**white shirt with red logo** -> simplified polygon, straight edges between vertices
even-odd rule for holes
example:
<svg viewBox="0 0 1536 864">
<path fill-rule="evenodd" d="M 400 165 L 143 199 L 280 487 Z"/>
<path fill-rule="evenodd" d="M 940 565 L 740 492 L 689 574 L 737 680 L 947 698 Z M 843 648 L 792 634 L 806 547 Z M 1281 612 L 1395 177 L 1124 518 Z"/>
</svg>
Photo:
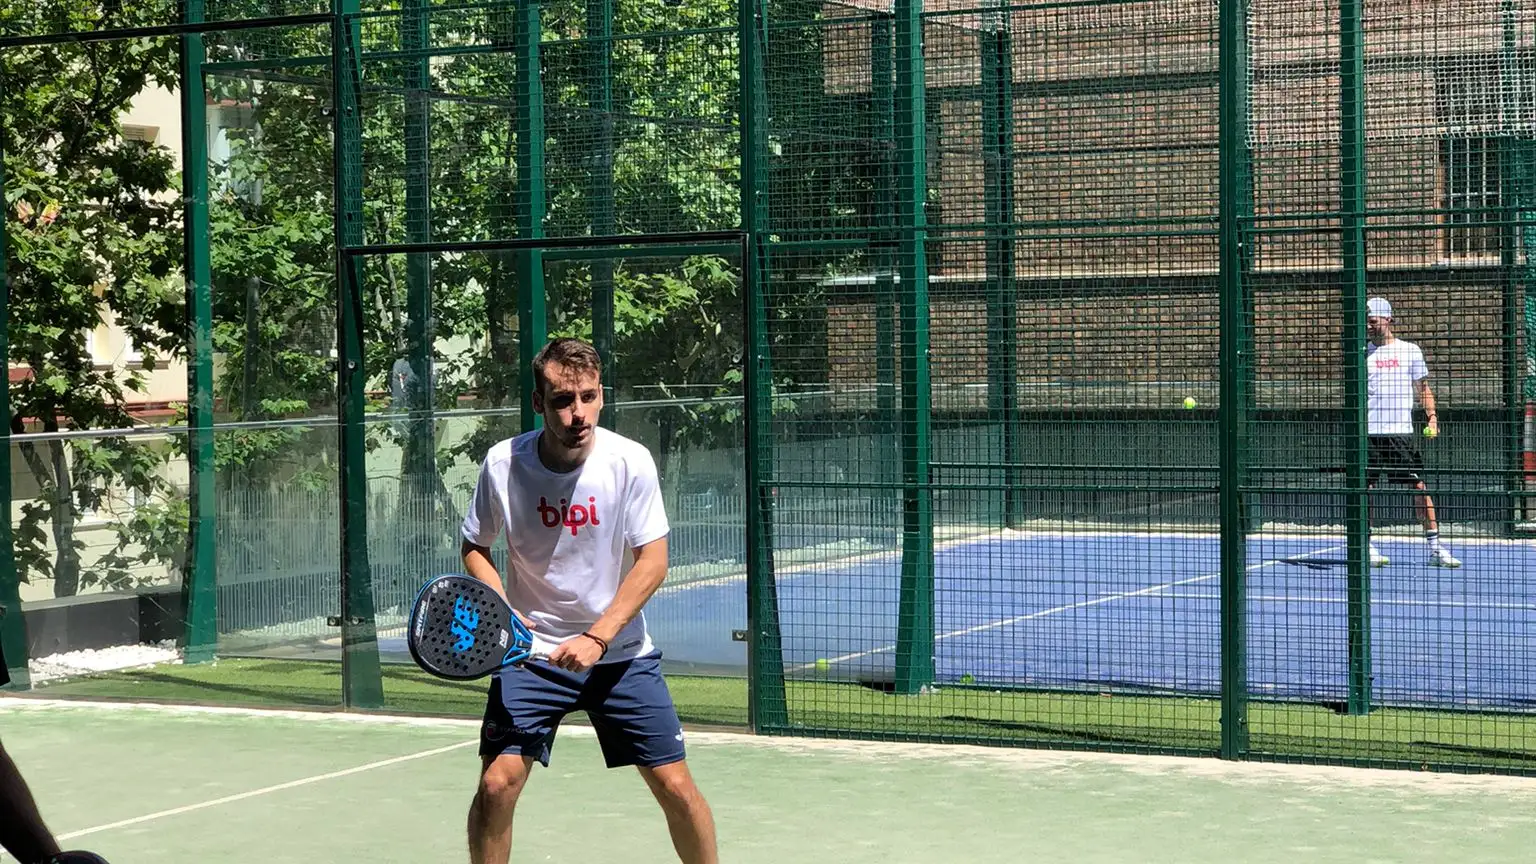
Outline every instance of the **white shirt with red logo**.
<svg viewBox="0 0 1536 864">
<path fill-rule="evenodd" d="M 534 653 L 549 653 L 556 645 L 590 628 L 612 602 L 630 561 L 629 551 L 666 536 L 670 532 L 654 460 L 645 446 L 599 426 L 591 454 L 580 468 L 563 475 L 546 468 L 537 454 L 538 430 L 496 443 L 487 454 L 461 531 L 469 542 L 489 548 L 503 534 L 508 542 L 507 572 L 502 575 L 512 607 L 533 624 Z M 617 662 L 642 656 L 655 650 L 641 612 L 612 641 L 603 662 Z"/>
<path fill-rule="evenodd" d="M 1429 373 L 1421 349 L 1415 344 L 1398 338 L 1383 346 L 1369 346 L 1366 361 L 1368 384 L 1368 433 L 1372 435 L 1398 435 L 1414 433 L 1412 413 L 1414 407 L 1416 382 L 1428 377 Z"/>
</svg>

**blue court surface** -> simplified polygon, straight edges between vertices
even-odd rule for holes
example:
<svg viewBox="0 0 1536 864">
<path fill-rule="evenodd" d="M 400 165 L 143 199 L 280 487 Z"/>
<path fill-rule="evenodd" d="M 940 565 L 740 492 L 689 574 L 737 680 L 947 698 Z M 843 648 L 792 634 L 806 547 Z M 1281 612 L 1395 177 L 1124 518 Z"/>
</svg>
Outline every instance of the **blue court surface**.
<svg viewBox="0 0 1536 864">
<path fill-rule="evenodd" d="M 940 545 L 935 560 L 935 657 L 938 683 L 1208 695 L 1220 692 L 1219 542 L 1215 535 L 1129 533 L 1017 534 Z M 1370 619 L 1373 698 L 1378 704 L 1521 708 L 1536 705 L 1536 661 L 1526 649 L 1536 615 L 1536 551 L 1529 542 L 1480 538 L 1447 541 L 1464 566 L 1458 569 L 1430 567 L 1422 538 L 1374 538 L 1391 563 L 1370 571 Z M 1247 552 L 1248 665 L 1253 696 L 1342 701 L 1347 692 L 1348 608 L 1344 566 L 1309 568 L 1283 562 L 1290 557 L 1344 558 L 1343 536 L 1250 537 Z M 893 552 L 780 568 L 777 585 L 786 667 L 799 678 L 888 682 L 894 673 L 901 557 Z M 731 634 L 746 627 L 745 578 L 665 586 L 647 608 L 647 620 L 672 669 L 745 664 L 746 646 Z"/>
</svg>

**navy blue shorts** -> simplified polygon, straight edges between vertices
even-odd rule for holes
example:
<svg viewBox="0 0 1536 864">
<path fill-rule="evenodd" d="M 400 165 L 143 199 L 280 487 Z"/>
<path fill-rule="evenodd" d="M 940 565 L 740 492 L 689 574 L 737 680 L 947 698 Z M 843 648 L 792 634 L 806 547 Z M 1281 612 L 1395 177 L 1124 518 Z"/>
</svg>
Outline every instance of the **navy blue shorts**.
<svg viewBox="0 0 1536 864">
<path fill-rule="evenodd" d="M 538 661 L 500 671 L 493 677 L 481 732 L 480 755 L 489 758 L 512 753 L 534 758 L 547 768 L 558 726 L 567 713 L 586 711 L 597 736 L 608 768 L 632 765 L 652 768 L 685 759 L 682 727 L 660 668 L 660 653 L 627 661 L 600 664 L 579 675 Z"/>
<path fill-rule="evenodd" d="M 1368 437 L 1368 469 L 1373 478 L 1376 473 L 1385 473 L 1389 482 L 1404 483 L 1416 483 L 1420 481 L 1419 473 L 1424 467 L 1423 457 L 1413 435 L 1373 435 Z"/>
</svg>

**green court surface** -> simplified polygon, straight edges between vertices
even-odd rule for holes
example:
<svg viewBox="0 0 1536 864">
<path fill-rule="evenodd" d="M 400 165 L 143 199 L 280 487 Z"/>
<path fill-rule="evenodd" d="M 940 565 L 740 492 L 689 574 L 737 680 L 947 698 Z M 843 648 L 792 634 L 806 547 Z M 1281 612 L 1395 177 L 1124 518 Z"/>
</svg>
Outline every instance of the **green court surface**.
<svg viewBox="0 0 1536 864">
<path fill-rule="evenodd" d="M 723 862 L 1072 862 L 1297 861 L 1399 862 L 1523 860 L 1536 842 L 1536 780 L 1052 751 L 773 738 L 699 731 L 689 733 L 691 764 L 717 814 Z M 8 699 L 0 701 L 0 735 L 30 779 L 51 826 L 72 846 L 94 848 L 115 863 L 464 862 L 463 823 L 476 769 L 474 721 Z M 589 730 L 572 724 L 561 735 L 550 770 L 538 769 L 519 809 L 513 861 L 675 861 L 659 811 L 633 770 L 606 771 Z"/>
</svg>

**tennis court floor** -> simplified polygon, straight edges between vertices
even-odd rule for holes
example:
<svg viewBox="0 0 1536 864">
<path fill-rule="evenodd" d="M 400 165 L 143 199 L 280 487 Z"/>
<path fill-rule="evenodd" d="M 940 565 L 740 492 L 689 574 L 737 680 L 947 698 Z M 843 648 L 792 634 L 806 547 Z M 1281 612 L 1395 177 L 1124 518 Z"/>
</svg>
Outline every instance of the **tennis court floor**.
<svg viewBox="0 0 1536 864">
<path fill-rule="evenodd" d="M 714 808 L 725 862 L 1048 862 L 1328 861 L 1463 862 L 1524 860 L 1536 841 L 1536 780 L 1080 753 L 784 739 L 692 731 L 690 762 Z M 0 698 L 0 735 L 28 777 L 54 830 L 75 846 L 94 848 L 117 864 L 321 862 L 463 862 L 463 817 L 474 783 L 476 722 L 83 703 Z M 518 812 L 514 862 L 622 861 L 631 864 L 674 861 L 659 812 L 635 772 L 603 770 L 595 741 L 584 727 L 563 732 L 550 770 L 537 770 Z"/>
<path fill-rule="evenodd" d="M 1217 536 L 1147 532 L 1049 533 L 1013 532 L 944 544 L 934 556 L 935 662 L 938 683 L 1199 694 L 1221 692 L 1221 542 Z M 1465 565 L 1453 571 L 1427 566 L 1423 539 L 1386 536 L 1375 541 L 1394 563 L 1370 572 L 1373 679 L 1378 703 L 1430 708 L 1475 706 L 1524 709 L 1536 704 L 1536 666 L 1525 661 L 1516 647 L 1536 623 L 1536 589 L 1526 575 L 1536 571 L 1536 545 L 1527 540 L 1460 538 L 1452 544 Z M 1348 696 L 1348 584 L 1343 566 L 1295 567 L 1302 561 L 1338 561 L 1345 549 L 1342 537 L 1255 535 L 1247 544 L 1248 682 L 1255 695 L 1310 700 L 1341 700 Z M 899 552 L 785 568 L 778 581 L 778 603 L 786 665 L 802 675 L 824 658 L 827 679 L 888 680 L 894 675 L 902 573 Z M 647 618 L 670 662 L 707 665 L 745 664 L 745 645 L 731 642 L 732 629 L 746 628 L 745 580 L 670 587 L 647 605 Z M 402 638 L 385 650 L 405 651 Z"/>
</svg>

